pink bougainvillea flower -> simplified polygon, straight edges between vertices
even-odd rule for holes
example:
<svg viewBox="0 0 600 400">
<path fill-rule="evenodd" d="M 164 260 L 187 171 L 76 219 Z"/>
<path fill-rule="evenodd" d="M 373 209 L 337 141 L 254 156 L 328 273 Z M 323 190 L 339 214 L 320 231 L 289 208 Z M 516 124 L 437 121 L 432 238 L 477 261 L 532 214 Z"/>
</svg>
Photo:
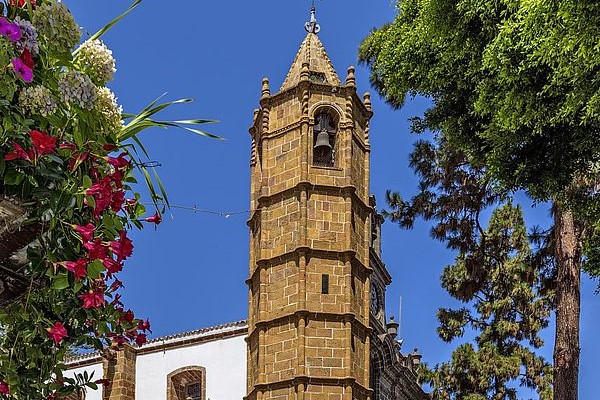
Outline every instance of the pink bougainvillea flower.
<svg viewBox="0 0 600 400">
<path fill-rule="evenodd" d="M 57 345 L 61 343 L 63 339 L 67 336 L 67 331 L 63 323 L 59 322 L 55 322 L 53 326 L 48 328 L 47 329 L 47 333 L 48 337 L 52 339 L 55 343 Z"/>
<path fill-rule="evenodd" d="M 93 240 L 95 227 L 91 222 L 83 226 L 74 225 L 74 229 L 81 235 L 83 243 L 85 243 L 89 242 Z"/>
<path fill-rule="evenodd" d="M 26 152 L 22 147 L 22 146 L 15 142 L 13 142 L 13 150 L 12 152 L 5 155 L 4 159 L 7 161 L 18 159 L 24 159 L 28 161 L 31 161 L 34 157 L 33 151 Z"/>
<path fill-rule="evenodd" d="M 12 61 L 13 68 L 15 72 L 24 82 L 29 83 L 33 81 L 33 72 L 32 68 L 28 67 L 22 60 L 18 58 L 14 58 Z"/>
<path fill-rule="evenodd" d="M 107 246 L 103 245 L 101 239 L 96 240 L 87 242 L 84 246 L 88 252 L 88 260 L 95 260 L 99 259 L 102 260 L 107 257 Z"/>
<path fill-rule="evenodd" d="M 35 130 L 32 130 L 28 133 L 32 140 L 34 146 L 36 150 L 39 155 L 52 154 L 56 148 L 56 144 L 57 138 L 47 135 L 46 133 Z"/>
<path fill-rule="evenodd" d="M 131 255 L 133 251 L 133 244 L 131 240 L 126 236 L 126 231 L 122 231 L 118 234 L 120 235 L 119 239 L 111 242 L 110 245 L 110 250 L 117 256 L 117 260 L 120 261 L 125 259 Z"/>
<path fill-rule="evenodd" d="M 130 165 L 129 161 L 125 158 L 128 154 L 123 152 L 116 157 L 117 158 L 109 156 L 107 160 L 109 164 L 116 168 L 120 169 L 121 168 L 127 167 Z"/>
<path fill-rule="evenodd" d="M 9 386 L 7 382 L 3 381 L 0 380 L 0 394 L 4 395 L 8 395 L 10 390 L 9 391 Z"/>
<path fill-rule="evenodd" d="M 154 223 L 157 225 L 161 223 L 162 222 L 162 218 L 158 212 L 155 212 L 155 213 L 153 216 L 145 218 L 145 221 L 148 222 Z"/>
<path fill-rule="evenodd" d="M 96 308 L 102 307 L 105 303 L 104 295 L 103 290 L 98 289 L 94 290 L 90 290 L 78 297 L 83 300 L 83 308 L 87 309 Z"/>
<path fill-rule="evenodd" d="M 15 42 L 21 39 L 22 35 L 20 27 L 16 24 L 10 22 L 0 15 L 0 35 L 7 37 L 10 41 Z"/>
<path fill-rule="evenodd" d="M 143 333 L 139 333 L 141 334 L 137 334 L 135 338 L 136 345 L 139 347 L 143 346 L 147 341 L 147 335 Z"/>
<path fill-rule="evenodd" d="M 87 262 L 84 258 L 79 260 L 74 262 L 75 261 L 67 261 L 61 264 L 69 271 L 71 271 L 78 280 L 82 278 L 87 276 Z"/>
<path fill-rule="evenodd" d="M 19 58 L 20 59 L 21 59 L 25 65 L 32 69 L 35 67 L 35 63 L 33 59 L 32 53 L 26 48 L 24 48 Z"/>
</svg>

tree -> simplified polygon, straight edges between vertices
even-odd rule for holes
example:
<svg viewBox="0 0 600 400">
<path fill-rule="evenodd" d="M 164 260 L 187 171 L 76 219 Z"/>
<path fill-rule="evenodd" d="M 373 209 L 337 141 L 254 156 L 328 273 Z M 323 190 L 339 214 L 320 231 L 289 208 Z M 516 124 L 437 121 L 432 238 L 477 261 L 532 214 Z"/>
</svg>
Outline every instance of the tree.
<svg viewBox="0 0 600 400">
<path fill-rule="evenodd" d="M 475 346 L 470 343 L 460 345 L 453 353 L 451 361 L 440 365 L 425 374 L 425 381 L 432 385 L 434 399 L 501 400 L 517 399 L 516 383 L 537 391 L 540 399 L 549 400 L 552 396 L 551 377 L 553 367 L 531 349 L 540 348 L 542 341 L 538 335 L 539 331 L 547 326 L 550 313 L 550 298 L 543 294 L 543 275 L 533 260 L 521 209 L 508 203 L 494 210 L 487 230 L 478 237 L 478 256 L 467 253 L 459 254 L 454 265 L 445 268 L 442 278 L 442 285 L 452 296 L 472 305 L 471 309 L 465 307 L 459 310 L 439 309 L 438 316 L 441 325 L 438 329 L 440 337 L 448 342 L 462 336 L 468 326 L 478 333 Z M 482 263 L 481 276 L 476 278 L 470 274 L 467 261 L 479 256 Z M 475 293 L 468 287 L 474 279 L 481 280 L 481 285 Z"/>
<path fill-rule="evenodd" d="M 597 247 L 598 214 L 589 211 L 597 208 L 598 198 L 595 172 L 600 156 L 600 60 L 597 45 L 600 39 L 600 4 L 593 0 L 521 1 L 407 0 L 398 2 L 399 14 L 394 22 L 372 32 L 360 47 L 360 58 L 371 66 L 373 84 L 392 106 L 401 107 L 407 95 L 424 95 L 433 99 L 433 106 L 413 124 L 416 131 L 432 130 L 440 133 L 449 145 L 461 150 L 471 164 L 485 169 L 487 175 L 505 188 L 513 190 L 523 189 L 536 201 L 553 201 L 555 255 L 557 262 L 556 285 L 556 334 L 554 360 L 555 400 L 577 399 L 579 347 L 580 268 L 584 249 L 588 255 Z M 589 269 L 598 270 L 596 265 L 588 264 Z"/>
<path fill-rule="evenodd" d="M 419 193 L 409 201 L 404 201 L 397 193 L 388 195 L 388 201 L 394 210 L 388 216 L 405 228 L 411 228 L 417 216 L 435 222 L 431 236 L 446 243 L 448 247 L 458 253 L 454 264 L 445 268 L 442 277 L 442 285 L 451 296 L 470 306 L 456 310 L 440 309 L 438 315 L 441 325 L 438 329 L 439 337 L 448 342 L 463 336 L 469 328 L 478 333 L 474 344 L 466 343 L 455 350 L 451 361 L 423 371 L 423 379 L 432 386 L 434 400 L 466 399 L 471 400 L 493 399 L 498 400 L 517 399 L 516 384 L 536 390 L 541 399 L 550 399 L 552 395 L 551 382 L 552 367 L 534 351 L 543 344 L 537 333 L 547 326 L 552 303 L 545 282 L 553 267 L 552 258 L 546 257 L 544 244 L 534 251 L 528 239 L 521 209 L 517 206 L 513 206 L 508 195 L 486 177 L 483 169 L 473 168 L 462 154 L 441 142 L 439 146 L 423 141 L 417 143 L 411 155 L 411 166 L 420 178 Z M 495 206 L 488 228 L 484 230 L 481 214 Z"/>
</svg>

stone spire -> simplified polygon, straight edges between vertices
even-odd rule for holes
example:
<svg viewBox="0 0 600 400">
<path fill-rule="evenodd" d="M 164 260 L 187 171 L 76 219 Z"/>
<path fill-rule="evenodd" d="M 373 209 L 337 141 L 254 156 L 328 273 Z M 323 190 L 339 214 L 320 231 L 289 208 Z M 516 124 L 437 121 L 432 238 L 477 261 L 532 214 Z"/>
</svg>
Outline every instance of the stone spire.
<svg viewBox="0 0 600 400">
<path fill-rule="evenodd" d="M 301 45 L 299 50 L 283 84 L 280 90 L 282 91 L 288 89 L 297 85 L 301 78 L 303 64 L 308 64 L 309 76 L 312 81 L 336 86 L 342 84 L 326 51 L 317 34 L 320 30 L 320 26 L 317 22 L 315 8 L 313 3 L 310 22 L 306 23 L 305 28 L 308 33 Z"/>
</svg>

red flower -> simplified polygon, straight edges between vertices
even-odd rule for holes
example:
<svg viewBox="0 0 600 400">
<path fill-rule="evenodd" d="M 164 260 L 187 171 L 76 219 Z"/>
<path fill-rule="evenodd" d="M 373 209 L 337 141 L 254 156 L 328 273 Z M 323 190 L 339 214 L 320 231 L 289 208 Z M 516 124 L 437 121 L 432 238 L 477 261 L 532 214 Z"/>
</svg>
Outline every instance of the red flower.
<svg viewBox="0 0 600 400">
<path fill-rule="evenodd" d="M 140 320 L 139 320 L 137 329 L 139 330 L 151 332 L 149 320 L 147 319 L 146 321 Z"/>
<path fill-rule="evenodd" d="M 36 0 L 20 0 L 16 1 L 14 0 L 10 0 L 10 4 L 14 7 L 18 2 L 18 7 L 22 7 L 26 6 L 27 3 L 30 3 L 33 9 L 34 8 L 36 7 Z"/>
<path fill-rule="evenodd" d="M 83 300 L 83 308 L 87 309 L 94 308 L 102 307 L 105 303 L 104 294 L 102 290 L 97 289 L 95 290 L 90 290 L 78 297 Z"/>
<path fill-rule="evenodd" d="M 53 153 L 56 147 L 57 138 L 49 136 L 43 132 L 38 131 L 32 130 L 28 133 L 31 138 L 34 146 L 37 151 L 37 153 L 41 155 Z"/>
<path fill-rule="evenodd" d="M 95 218 L 99 218 L 99 214 L 107 208 L 109 207 L 112 201 L 112 190 L 111 182 L 109 177 L 104 177 L 93 184 L 90 188 L 86 190 L 85 194 L 88 195 L 93 196 L 95 201 L 94 216 Z"/>
<path fill-rule="evenodd" d="M 9 394 L 9 384 L 4 381 L 0 381 L 0 394 L 7 395 Z"/>
<path fill-rule="evenodd" d="M 96 239 L 96 240 L 85 243 L 84 246 L 88 251 L 88 256 L 89 260 L 103 259 L 107 257 L 107 249 L 105 245 L 103 245 L 101 239 Z"/>
<path fill-rule="evenodd" d="M 107 270 L 107 272 L 109 277 L 116 273 L 120 272 L 122 270 L 123 266 L 121 262 L 116 261 L 111 257 L 107 257 L 103 260 L 103 264 Z"/>
<path fill-rule="evenodd" d="M 88 158 L 89 154 L 88 152 L 84 152 L 71 157 L 71 158 L 69 162 L 69 170 L 73 171 L 82 163 Z"/>
<path fill-rule="evenodd" d="M 125 321 L 129 323 L 133 322 L 134 318 L 134 314 L 133 313 L 130 309 L 126 311 L 128 312 L 123 313 L 123 315 L 119 318 L 119 322 L 121 322 Z"/>
<path fill-rule="evenodd" d="M 147 342 L 147 335 L 142 333 L 141 334 L 137 334 L 135 338 L 135 341 L 138 347 L 140 347 Z"/>
<path fill-rule="evenodd" d="M 74 229 L 81 235 L 83 243 L 86 243 L 92 240 L 93 240 L 95 227 L 91 222 L 83 226 L 75 226 Z"/>
<path fill-rule="evenodd" d="M 114 292 L 123 286 L 121 281 L 115 278 L 114 282 L 110 285 L 109 290 L 112 292 Z"/>
<path fill-rule="evenodd" d="M 162 218 L 158 212 L 155 212 L 155 213 L 153 216 L 145 218 L 145 221 L 148 222 L 154 223 L 157 225 L 161 223 L 162 222 Z"/>
<path fill-rule="evenodd" d="M 36 66 L 31 53 L 26 47 L 22 52 L 21 56 L 19 57 L 24 64 L 28 67 L 32 69 Z"/>
<path fill-rule="evenodd" d="M 115 294 L 114 298 L 111 302 L 111 306 L 112 305 L 116 308 L 120 308 L 122 311 L 123 307 L 123 303 L 119 300 L 121 299 L 121 295 L 119 294 Z"/>
<path fill-rule="evenodd" d="M 122 207 L 125 200 L 125 195 L 124 191 L 120 190 L 114 192 L 110 207 L 111 207 L 112 211 L 116 212 L 120 211 Z"/>
<path fill-rule="evenodd" d="M 133 251 L 133 244 L 131 240 L 126 236 L 126 231 L 121 231 L 119 239 L 111 242 L 110 246 L 110 250 L 117 256 L 117 260 L 120 261 L 125 259 L 131 255 Z"/>
<path fill-rule="evenodd" d="M 81 259 L 75 262 L 71 261 L 67 261 L 63 263 L 66 269 L 70 271 L 74 274 L 77 279 L 80 279 L 87 276 L 87 262 L 85 259 Z"/>
<path fill-rule="evenodd" d="M 126 167 L 129 167 L 130 163 L 129 162 L 125 157 L 127 156 L 127 153 L 123 152 L 116 157 L 117 158 L 108 156 L 107 162 L 114 167 L 118 169 Z"/>
<path fill-rule="evenodd" d="M 75 144 L 68 142 L 64 142 L 59 145 L 60 150 L 61 149 L 67 149 L 73 151 L 77 150 L 77 146 Z"/>
<path fill-rule="evenodd" d="M 57 345 L 61 343 L 63 339 L 67 336 L 67 331 L 63 323 L 59 322 L 55 322 L 53 326 L 48 328 L 47 329 L 47 333 L 48 337 L 52 339 L 55 343 Z"/>
<path fill-rule="evenodd" d="M 32 150 L 30 149 L 27 153 L 22 147 L 22 146 L 15 142 L 13 142 L 13 150 L 12 152 L 5 155 L 4 159 L 7 161 L 15 160 L 16 159 L 24 159 L 28 161 L 31 161 L 35 156 Z"/>
</svg>

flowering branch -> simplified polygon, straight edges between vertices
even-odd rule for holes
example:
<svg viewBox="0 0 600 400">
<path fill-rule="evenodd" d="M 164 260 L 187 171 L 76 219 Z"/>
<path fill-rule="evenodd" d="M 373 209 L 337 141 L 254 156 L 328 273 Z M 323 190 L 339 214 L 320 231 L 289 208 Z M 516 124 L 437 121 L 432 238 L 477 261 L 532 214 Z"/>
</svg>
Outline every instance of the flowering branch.
<svg viewBox="0 0 600 400">
<path fill-rule="evenodd" d="M 160 104 L 156 101 L 136 115 L 125 115 L 111 90 L 105 87 L 115 73 L 115 61 L 111 52 L 99 38 L 138 4 L 140 0 L 95 35 L 74 49 L 80 41 L 80 30 L 66 6 L 55 0 L 11 0 L 1 2 L 0 13 L 0 65 L 6 69 L 0 76 L 0 155 L 0 195 L 19 198 L 26 207 L 26 224 L 40 225 L 42 234 L 32 238 L 26 249 L 26 261 L 15 264 L 12 260 L 0 260 L 4 269 L 11 267 L 30 284 L 23 296 L 15 298 L 0 313 L 0 399 L 44 398 L 59 399 L 87 387 L 94 388 L 99 383 L 86 374 L 73 379 L 64 377 L 65 366 L 63 360 L 69 349 L 81 347 L 100 349 L 108 346 L 117 349 L 129 341 L 142 346 L 151 327 L 148 320 L 137 319 L 132 311 L 124 307 L 118 292 L 122 285 L 117 276 L 135 248 L 127 233 L 132 228 L 162 222 L 160 205 L 169 202 L 158 176 L 151 177 L 144 165 L 134 161 L 129 149 L 132 145 L 145 152 L 137 133 L 151 127 L 180 127 L 205 136 L 216 137 L 192 127 L 209 120 L 157 121 L 150 118 L 172 104 L 185 103 L 187 99 Z M 149 188 L 156 211 L 150 216 L 131 185 L 136 183 L 134 171 L 140 169 Z"/>
</svg>

